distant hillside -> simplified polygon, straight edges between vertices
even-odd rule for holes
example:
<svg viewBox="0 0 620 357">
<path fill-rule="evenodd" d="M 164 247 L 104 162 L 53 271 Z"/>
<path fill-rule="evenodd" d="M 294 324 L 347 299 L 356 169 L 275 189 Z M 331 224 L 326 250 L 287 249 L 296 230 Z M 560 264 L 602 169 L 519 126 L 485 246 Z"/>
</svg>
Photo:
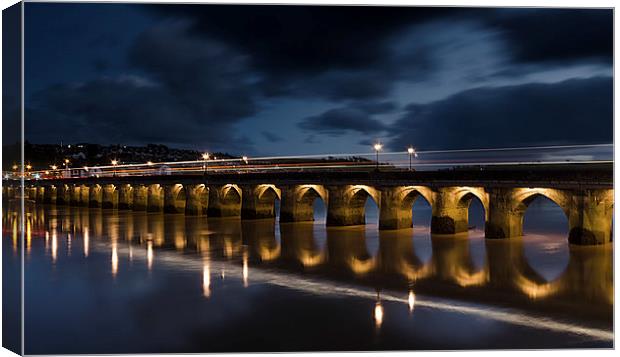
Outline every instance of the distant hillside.
<svg viewBox="0 0 620 357">
<path fill-rule="evenodd" d="M 155 162 L 188 161 L 199 160 L 203 152 L 193 150 L 169 148 L 165 145 L 151 144 L 143 146 L 109 145 L 109 146 L 85 143 L 80 143 L 68 145 L 48 144 L 32 144 L 27 142 L 24 146 L 25 161 L 33 166 L 33 170 L 45 169 L 54 164 L 60 167 L 66 158 L 70 160 L 70 166 L 74 167 L 104 165 L 109 165 L 114 158 L 121 164 Z M 15 164 L 15 157 L 19 157 L 19 149 L 17 145 L 8 145 L 3 147 L 3 151 L 12 153 L 12 155 L 3 155 L 3 169 L 8 169 Z M 230 154 L 217 152 L 210 154 L 218 158 L 236 158 Z"/>
</svg>

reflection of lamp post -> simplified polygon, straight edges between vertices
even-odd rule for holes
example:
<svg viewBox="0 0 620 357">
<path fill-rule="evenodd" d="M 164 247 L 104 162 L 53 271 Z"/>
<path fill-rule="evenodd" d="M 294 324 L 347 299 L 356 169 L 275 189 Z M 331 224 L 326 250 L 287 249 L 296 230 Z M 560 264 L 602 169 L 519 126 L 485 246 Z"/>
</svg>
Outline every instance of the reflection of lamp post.
<svg viewBox="0 0 620 357">
<path fill-rule="evenodd" d="M 381 303 L 380 294 L 381 293 L 377 292 L 377 297 L 374 310 L 374 317 L 376 328 L 380 328 L 382 324 L 383 320 L 383 307 Z"/>
<path fill-rule="evenodd" d="M 412 289 L 410 289 L 408 295 L 408 303 L 410 315 L 412 313 L 414 308 L 415 302 L 415 295 Z"/>
<path fill-rule="evenodd" d="M 113 165 L 113 176 L 116 177 L 116 167 L 118 163 L 118 161 L 116 160 L 111 160 L 111 164 Z"/>
<path fill-rule="evenodd" d="M 412 156 L 413 156 L 417 157 L 417 153 L 416 153 L 414 148 L 410 146 L 407 150 L 409 155 L 409 169 L 411 172 L 412 168 Z"/>
<path fill-rule="evenodd" d="M 376 153 L 376 168 L 378 171 L 379 167 L 379 152 L 382 148 L 382 144 L 378 143 L 377 143 L 373 146 Z"/>
<path fill-rule="evenodd" d="M 208 162 L 209 157 L 209 153 L 206 153 L 202 154 L 202 159 L 204 160 L 203 167 L 203 175 L 206 175 Z"/>
</svg>

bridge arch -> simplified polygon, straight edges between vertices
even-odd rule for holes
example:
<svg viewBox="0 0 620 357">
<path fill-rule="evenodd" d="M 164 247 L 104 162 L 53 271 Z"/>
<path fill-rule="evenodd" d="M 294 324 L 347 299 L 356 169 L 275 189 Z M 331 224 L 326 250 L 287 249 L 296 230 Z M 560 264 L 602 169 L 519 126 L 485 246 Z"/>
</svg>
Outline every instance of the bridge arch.
<svg viewBox="0 0 620 357">
<path fill-rule="evenodd" d="M 281 190 L 274 185 L 270 184 L 262 184 L 258 185 L 251 185 L 242 187 L 243 192 L 242 197 L 241 218 L 246 219 L 253 219 L 274 218 L 276 215 L 276 201 L 280 200 L 281 194 Z"/>
<path fill-rule="evenodd" d="M 401 209 L 411 209 L 415 203 L 416 200 L 420 197 L 424 198 L 432 208 L 433 204 L 433 194 L 431 189 L 427 187 L 419 186 L 406 186 L 399 189 L 399 196 L 401 203 Z"/>
<path fill-rule="evenodd" d="M 231 203 L 240 204 L 241 202 L 241 197 L 242 193 L 240 188 L 237 185 L 229 184 L 222 187 L 221 192 L 222 201 L 226 203 Z"/>
<path fill-rule="evenodd" d="M 239 216 L 241 212 L 242 200 L 243 195 L 240 186 L 233 184 L 227 184 L 222 186 L 215 186 L 209 187 L 209 200 L 208 215 L 215 217 L 224 217 Z"/>
<path fill-rule="evenodd" d="M 522 236 L 526 213 L 531 204 L 536 201 L 543 199 L 551 202 L 561 210 L 564 214 L 567 230 L 570 230 L 571 222 L 571 197 L 562 191 L 554 189 L 518 189 L 514 196 L 514 211 L 517 216 L 518 231 L 520 236 Z"/>
<path fill-rule="evenodd" d="M 284 186 L 281 191 L 281 195 L 280 222 L 315 221 L 315 203 L 318 199 L 324 204 L 325 210 L 327 210 L 328 198 L 328 191 L 323 185 L 307 184 L 303 185 Z"/>
<path fill-rule="evenodd" d="M 196 185 L 184 185 L 185 195 L 185 214 L 190 215 L 201 215 L 207 213 L 207 209 L 209 204 L 209 189 L 203 184 Z"/>
<path fill-rule="evenodd" d="M 147 212 L 160 212 L 163 210 L 164 202 L 164 188 L 159 184 L 152 184 L 148 186 L 147 193 Z"/>
<path fill-rule="evenodd" d="M 187 191 L 184 185 L 179 183 L 177 184 L 169 185 L 165 187 L 164 191 L 164 212 L 169 213 L 184 213 L 186 208 L 187 200 Z"/>
<path fill-rule="evenodd" d="M 530 204 L 538 197 L 543 197 L 553 202 L 563 210 L 567 218 L 569 218 L 571 201 L 570 196 L 560 190 L 543 188 L 535 188 L 533 189 L 517 189 L 513 197 L 515 211 L 521 214 L 524 214 Z"/>
<path fill-rule="evenodd" d="M 104 185 L 102 189 L 102 199 L 101 208 L 117 208 L 119 199 L 119 188 L 118 190 L 115 184 Z"/>
<path fill-rule="evenodd" d="M 483 188 L 471 187 L 464 187 L 458 189 L 456 193 L 457 201 L 457 205 L 458 209 L 462 211 L 465 216 L 465 220 L 467 225 L 467 229 L 472 226 L 471 222 L 470 211 L 472 207 L 472 203 L 476 201 L 482 206 L 483 212 L 483 225 L 485 225 L 488 220 L 489 208 L 489 199 L 488 195 Z M 484 226 L 481 228 L 484 229 Z"/>
</svg>

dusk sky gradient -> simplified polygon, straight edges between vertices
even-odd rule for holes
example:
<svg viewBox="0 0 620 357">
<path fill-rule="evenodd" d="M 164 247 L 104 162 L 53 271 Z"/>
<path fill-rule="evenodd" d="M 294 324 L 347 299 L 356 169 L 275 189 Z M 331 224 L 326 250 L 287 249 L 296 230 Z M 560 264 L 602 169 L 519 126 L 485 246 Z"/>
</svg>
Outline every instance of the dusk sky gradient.
<svg viewBox="0 0 620 357">
<path fill-rule="evenodd" d="M 404 150 L 410 143 L 420 149 L 437 149 L 569 144 L 611 143 L 613 139 L 613 29 L 612 10 L 512 9 L 438 8 L 197 5 L 64 4 L 25 3 L 25 66 L 26 139 L 34 143 L 85 142 L 130 144 L 162 143 L 175 147 L 256 155 L 370 152 L 370 144 L 380 139 L 390 150 Z"/>
</svg>

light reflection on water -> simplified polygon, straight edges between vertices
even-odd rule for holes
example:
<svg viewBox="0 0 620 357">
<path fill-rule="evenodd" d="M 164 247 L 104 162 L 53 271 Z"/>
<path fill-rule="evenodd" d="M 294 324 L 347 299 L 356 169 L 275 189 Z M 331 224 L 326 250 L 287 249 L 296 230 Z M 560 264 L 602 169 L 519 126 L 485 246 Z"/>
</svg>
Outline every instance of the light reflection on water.
<svg viewBox="0 0 620 357">
<path fill-rule="evenodd" d="M 383 330 L 386 323 L 398 320 L 389 304 L 397 302 L 406 306 L 407 315 L 420 321 L 435 321 L 424 314 L 425 307 L 449 312 L 460 305 L 459 312 L 530 328 L 544 328 L 562 335 L 584 330 L 582 335 L 605 340 L 609 335 L 613 298 L 611 247 L 569 247 L 562 233 L 529 233 L 526 216 L 525 236 L 520 239 L 487 241 L 479 223 L 467 234 L 452 236 L 431 236 L 429 232 L 430 208 L 415 204 L 414 218 L 427 214 L 428 222 L 414 221 L 414 228 L 396 231 L 378 231 L 376 223 L 358 227 L 325 229 L 323 220 L 312 223 L 279 224 L 273 220 L 241 221 L 237 219 L 216 219 L 66 207 L 38 207 L 31 212 L 31 247 L 27 264 L 44 271 L 44 257 L 59 266 L 98 262 L 101 254 L 107 257 L 106 269 L 117 285 L 132 289 L 125 280 L 140 274 L 140 266 L 145 268 L 150 278 L 140 281 L 140 285 L 163 284 L 159 277 L 167 273 L 197 275 L 195 285 L 204 301 L 221 305 L 220 296 L 231 300 L 230 284 L 238 283 L 249 292 L 248 298 L 259 291 L 269 291 L 276 296 L 284 295 L 270 286 L 322 294 L 339 292 L 346 296 L 371 298 L 373 306 L 371 315 L 376 329 Z M 7 237 L 13 237 L 16 216 L 4 213 L 3 231 Z M 528 313 L 526 321 L 501 311 L 506 308 Z M 388 345 L 360 345 L 359 349 L 398 348 L 400 344 Z M 436 345 L 442 349 L 478 346 L 471 342 L 453 345 Z M 570 317 L 576 324 L 546 324 L 548 319 L 562 321 Z M 481 218 L 484 225 L 484 213 L 470 212 L 470 221 Z M 564 346 L 564 340 L 550 338 L 550 346 Z M 73 245 L 85 253 L 72 256 L 68 249 Z M 520 348 L 533 347 L 527 341 L 514 344 Z M 476 323 L 459 321 L 459 329 Z M 489 346 L 490 341 L 480 338 L 480 346 Z M 203 346 L 189 351 L 211 351 Z M 369 223 L 376 213 L 368 209 Z M 400 325 L 400 332 L 403 336 L 410 333 Z M 312 299 L 304 308 L 314 310 Z M 417 348 L 419 342 L 402 348 Z M 51 240 L 49 251 L 46 247 L 47 237 Z M 248 312 L 246 318 L 252 319 L 254 313 Z M 79 350 L 96 353 L 103 350 Z M 246 350 L 262 350 L 249 346 Z M 330 349 L 341 349 L 337 344 Z M 134 264 L 122 263 L 136 260 Z"/>
</svg>

